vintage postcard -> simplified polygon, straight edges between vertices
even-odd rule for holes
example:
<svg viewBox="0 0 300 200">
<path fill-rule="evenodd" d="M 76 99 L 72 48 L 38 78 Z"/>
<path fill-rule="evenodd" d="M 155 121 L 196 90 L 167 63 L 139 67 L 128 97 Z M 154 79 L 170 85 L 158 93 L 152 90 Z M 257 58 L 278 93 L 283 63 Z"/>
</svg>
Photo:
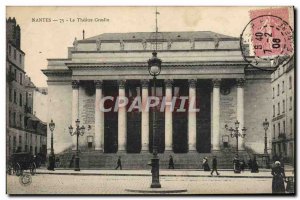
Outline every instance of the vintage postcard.
<svg viewBox="0 0 300 200">
<path fill-rule="evenodd" d="M 294 7 L 145 7 L 86 7 L 6 6 L 6 192 L 10 195 L 167 195 L 266 194 L 295 195 L 295 136 L 296 76 L 294 66 L 295 36 Z"/>
</svg>

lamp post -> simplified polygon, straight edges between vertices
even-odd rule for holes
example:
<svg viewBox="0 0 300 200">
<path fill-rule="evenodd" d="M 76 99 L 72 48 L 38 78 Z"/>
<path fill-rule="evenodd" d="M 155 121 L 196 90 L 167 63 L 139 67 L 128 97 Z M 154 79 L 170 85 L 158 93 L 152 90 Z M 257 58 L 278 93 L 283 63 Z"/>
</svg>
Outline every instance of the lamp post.
<svg viewBox="0 0 300 200">
<path fill-rule="evenodd" d="M 161 188 L 161 186 L 159 180 L 159 159 L 157 155 L 158 153 L 158 148 L 156 142 L 157 142 L 156 137 L 156 105 L 153 109 L 153 153 L 153 157 L 151 160 L 152 171 L 151 169 L 152 177 L 152 182 L 150 187 L 153 188 Z M 157 53 L 155 50 L 152 54 L 153 56 L 152 58 L 148 60 L 148 70 L 150 75 L 153 76 L 153 84 L 154 90 L 153 94 L 155 98 L 156 96 L 156 78 L 160 73 L 161 69 L 161 65 L 162 61 L 157 57 Z"/>
<path fill-rule="evenodd" d="M 85 127 L 82 125 L 80 128 L 80 122 L 78 118 L 75 122 L 76 126 L 76 129 L 73 133 L 73 129 L 72 125 L 69 126 L 68 129 L 69 127 L 69 132 L 71 136 L 72 136 L 76 135 L 77 139 L 76 147 L 75 164 L 74 170 L 76 171 L 80 171 L 79 162 L 80 159 L 79 156 L 78 142 L 79 136 L 83 136 L 85 132 Z"/>
<path fill-rule="evenodd" d="M 236 138 L 236 156 L 234 160 L 234 172 L 236 173 L 240 173 L 239 159 L 238 148 L 238 141 L 239 137 L 243 138 L 247 135 L 245 133 L 247 129 L 244 126 L 242 129 L 242 134 L 239 130 L 240 121 L 239 123 L 238 119 L 235 123 L 235 129 L 231 127 L 229 129 L 227 124 L 225 124 L 225 129 L 229 131 L 232 138 Z"/>
<path fill-rule="evenodd" d="M 265 131 L 264 144 L 264 155 L 263 155 L 265 163 L 265 166 L 267 169 L 270 168 L 269 163 L 269 157 L 267 149 L 267 132 L 269 125 L 269 123 L 267 119 L 265 117 L 265 121 L 263 121 L 263 126 Z"/>
<path fill-rule="evenodd" d="M 267 132 L 269 125 L 269 123 L 267 119 L 265 117 L 265 121 L 263 122 L 263 126 L 265 131 L 265 135 L 264 140 L 265 138 L 264 142 L 265 140 L 264 153 L 265 154 L 267 155 L 268 154 L 267 147 Z"/>
<path fill-rule="evenodd" d="M 55 128 L 55 124 L 51 118 L 51 122 L 49 124 L 49 128 L 51 132 L 51 151 L 49 157 L 49 163 L 48 170 L 54 170 L 55 166 L 55 158 L 53 144 L 53 132 Z"/>
</svg>

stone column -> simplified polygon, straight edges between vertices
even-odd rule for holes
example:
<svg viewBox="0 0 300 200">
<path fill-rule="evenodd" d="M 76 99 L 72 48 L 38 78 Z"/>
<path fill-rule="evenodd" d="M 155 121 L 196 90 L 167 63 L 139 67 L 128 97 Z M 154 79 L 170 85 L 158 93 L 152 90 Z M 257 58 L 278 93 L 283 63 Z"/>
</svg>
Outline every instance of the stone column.
<svg viewBox="0 0 300 200">
<path fill-rule="evenodd" d="M 196 112 L 192 110 L 189 110 L 188 115 L 188 145 L 189 151 L 196 151 Z M 196 85 L 197 81 L 196 79 L 193 79 L 189 80 L 189 107 L 195 109 L 196 109 Z M 193 105 L 190 104 L 193 103 Z"/>
<path fill-rule="evenodd" d="M 141 136 L 142 146 L 141 150 L 147 152 L 149 151 L 149 111 L 146 111 L 146 108 L 148 96 L 149 92 L 148 93 L 149 80 L 143 80 L 141 81 L 142 87 L 142 112 L 141 129 Z"/>
<path fill-rule="evenodd" d="M 79 118 L 79 81 L 75 80 L 73 80 L 72 83 L 72 116 L 72 122 L 73 130 L 76 130 L 76 125 L 75 121 Z M 76 136 L 72 136 L 72 150 L 76 150 L 76 143 L 77 141 Z"/>
<path fill-rule="evenodd" d="M 213 106 L 212 115 L 212 150 L 220 150 L 220 130 L 219 126 L 220 122 L 220 86 L 221 80 L 219 79 L 214 79 L 213 82 L 213 103 L 212 108 Z"/>
<path fill-rule="evenodd" d="M 127 136 L 126 138 L 127 128 L 127 120 L 126 122 L 127 115 L 126 110 L 126 106 L 124 106 L 118 108 L 118 149 L 119 153 L 121 151 L 126 152 L 126 142 Z M 120 80 L 118 81 L 119 87 L 119 102 L 117 103 L 121 104 L 123 103 L 121 98 L 122 98 L 126 97 L 125 90 L 125 85 L 126 81 L 124 80 Z"/>
<path fill-rule="evenodd" d="M 240 133 L 242 133 L 242 129 L 244 126 L 244 87 L 245 79 L 238 79 L 237 82 L 237 119 L 240 123 L 239 125 L 239 129 Z M 239 150 L 245 150 L 244 139 L 244 138 L 239 137 Z"/>
<path fill-rule="evenodd" d="M 166 100 L 165 113 L 165 151 L 171 151 L 173 150 L 172 145 L 172 133 L 173 135 L 172 118 L 171 105 L 166 105 L 170 102 L 172 102 L 172 80 L 168 80 L 165 80 L 165 96 Z"/>
<path fill-rule="evenodd" d="M 95 86 L 96 90 L 95 99 L 95 140 L 94 138 L 95 144 L 95 150 L 102 151 L 103 151 L 104 145 L 104 113 L 99 109 L 104 105 L 100 105 L 100 104 L 102 97 L 102 81 L 100 80 L 95 80 Z"/>
</svg>

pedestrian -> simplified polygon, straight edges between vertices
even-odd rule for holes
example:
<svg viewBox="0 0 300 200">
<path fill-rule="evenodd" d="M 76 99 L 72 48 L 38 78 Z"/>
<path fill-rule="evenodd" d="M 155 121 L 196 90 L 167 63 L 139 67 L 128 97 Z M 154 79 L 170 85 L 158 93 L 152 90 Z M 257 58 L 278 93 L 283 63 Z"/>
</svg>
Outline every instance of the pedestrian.
<svg viewBox="0 0 300 200">
<path fill-rule="evenodd" d="M 74 165 L 75 155 L 72 155 L 72 157 L 69 164 L 69 168 L 74 168 Z"/>
<path fill-rule="evenodd" d="M 120 166 L 120 170 L 122 170 L 121 157 L 120 155 L 118 158 L 117 165 L 116 169 L 115 167 L 116 171 Z"/>
<path fill-rule="evenodd" d="M 248 160 L 248 167 L 251 172 L 252 170 L 252 164 L 253 162 L 251 158 Z"/>
<path fill-rule="evenodd" d="M 275 165 L 272 169 L 272 170 L 271 174 L 273 175 L 272 184 L 272 193 L 285 193 L 285 189 L 284 182 L 286 177 L 285 176 L 284 168 L 281 167 L 281 163 L 279 161 L 275 161 Z"/>
<path fill-rule="evenodd" d="M 210 171 L 210 168 L 208 163 L 208 159 L 209 158 L 205 157 L 203 158 L 202 167 L 204 170 L 205 171 Z"/>
<path fill-rule="evenodd" d="M 256 158 L 254 155 L 254 158 L 252 162 L 252 168 L 251 173 L 258 173 L 259 172 L 258 165 L 257 160 L 256 162 Z"/>
<path fill-rule="evenodd" d="M 240 163 L 240 168 L 243 173 L 245 169 L 245 164 L 246 166 L 244 159 L 242 159 Z"/>
<path fill-rule="evenodd" d="M 241 171 L 240 166 L 240 162 L 238 156 L 238 155 L 237 153 L 233 160 L 233 165 L 234 173 L 240 173 Z"/>
<path fill-rule="evenodd" d="M 170 168 L 174 169 L 174 163 L 172 155 L 170 155 L 169 158 L 169 167 L 167 168 L 172 169 Z"/>
<path fill-rule="evenodd" d="M 213 175 L 214 170 L 218 176 L 219 175 L 221 174 L 219 172 L 218 174 L 217 167 L 217 160 L 216 156 L 214 156 L 212 162 L 212 168 L 211 175 Z"/>
</svg>

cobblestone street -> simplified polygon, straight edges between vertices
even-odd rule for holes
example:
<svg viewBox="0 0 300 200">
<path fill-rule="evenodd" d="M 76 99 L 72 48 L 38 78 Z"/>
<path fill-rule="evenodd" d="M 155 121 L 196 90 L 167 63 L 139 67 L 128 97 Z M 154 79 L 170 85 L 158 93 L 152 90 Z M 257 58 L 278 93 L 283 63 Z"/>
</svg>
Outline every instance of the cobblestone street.
<svg viewBox="0 0 300 200">
<path fill-rule="evenodd" d="M 130 176 L 113 175 L 115 176 L 105 175 L 73 175 L 61 174 L 63 175 L 55 174 L 37 174 L 32 177 L 32 182 L 30 185 L 26 186 L 21 185 L 18 177 L 14 175 L 10 176 L 7 176 L 7 192 L 10 194 L 85 194 L 135 194 L 124 190 L 129 189 L 144 189 L 150 186 L 151 180 L 151 176 L 138 176 L 134 175 Z M 159 179 L 163 188 L 170 188 L 187 189 L 186 194 L 200 194 L 243 193 L 241 194 L 252 193 L 258 194 L 261 193 L 271 193 L 272 178 L 251 177 L 253 178 L 241 177 L 237 178 L 233 177 L 215 177 L 217 176 L 209 177 L 200 177 L 172 176 L 163 176 Z"/>
</svg>

